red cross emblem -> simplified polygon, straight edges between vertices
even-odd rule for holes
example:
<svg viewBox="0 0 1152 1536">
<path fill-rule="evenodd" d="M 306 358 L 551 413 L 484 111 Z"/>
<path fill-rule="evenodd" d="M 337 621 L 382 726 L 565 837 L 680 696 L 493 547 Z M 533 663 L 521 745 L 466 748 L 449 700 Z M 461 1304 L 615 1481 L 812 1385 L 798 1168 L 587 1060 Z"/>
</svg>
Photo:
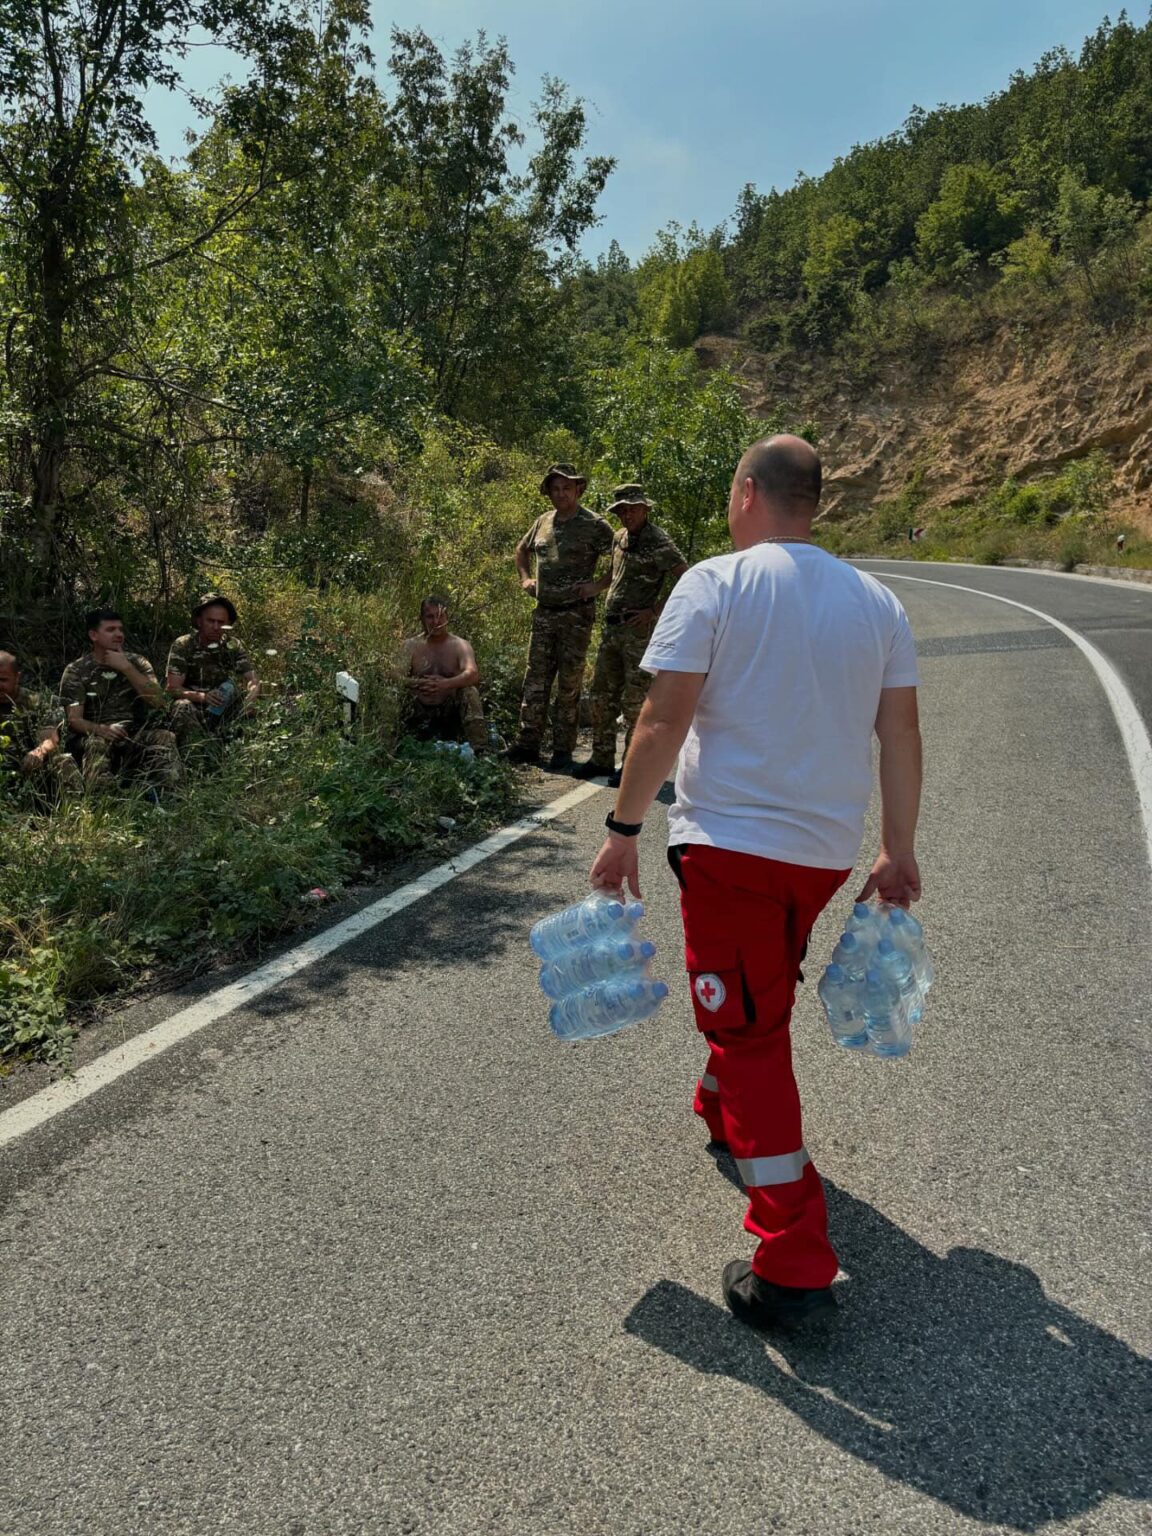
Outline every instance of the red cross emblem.
<svg viewBox="0 0 1152 1536">
<path fill-rule="evenodd" d="M 720 977 L 712 973 L 699 975 L 694 981 L 694 994 L 702 1006 L 710 1012 L 716 1012 L 723 1004 L 726 998 L 726 989 Z"/>
</svg>

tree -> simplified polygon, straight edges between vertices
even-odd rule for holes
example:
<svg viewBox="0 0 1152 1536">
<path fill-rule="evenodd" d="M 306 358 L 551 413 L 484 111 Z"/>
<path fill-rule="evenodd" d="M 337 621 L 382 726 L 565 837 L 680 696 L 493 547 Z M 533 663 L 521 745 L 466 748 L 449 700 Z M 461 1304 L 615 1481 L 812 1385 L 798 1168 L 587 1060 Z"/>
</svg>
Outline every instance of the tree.
<svg viewBox="0 0 1152 1536">
<path fill-rule="evenodd" d="M 947 273 L 967 268 L 966 252 L 985 263 L 1021 233 L 1022 213 L 1018 199 L 1011 194 L 1005 177 L 982 164 L 961 164 L 949 166 L 943 177 L 939 196 L 916 223 L 917 248 L 920 261 L 927 271 Z"/>
<path fill-rule="evenodd" d="M 725 541 L 728 495 L 736 462 L 761 427 L 746 413 L 735 378 L 723 369 L 704 373 L 691 353 L 678 353 L 655 341 L 636 341 L 629 346 L 622 365 L 600 371 L 592 427 L 594 448 L 599 458 L 598 474 L 607 480 L 641 480 L 657 505 L 659 521 L 670 530 L 688 560 L 714 552 Z"/>
<path fill-rule="evenodd" d="M 233 50 L 266 81 L 284 79 L 300 43 L 300 27 L 265 0 L 7 0 L 0 37 L 0 201 L 4 265 L 12 275 L 5 312 L 5 405 L 16 439 L 9 471 L 14 490 L 28 500 L 32 586 L 42 589 L 66 569 L 59 556 L 68 498 L 83 499 L 84 482 L 69 486 L 66 473 L 92 438 L 118 433 L 129 442 L 132 429 L 93 398 L 102 381 L 118 380 L 126 371 L 122 350 L 132 326 L 132 297 L 138 284 L 205 243 L 250 205 L 265 187 L 277 97 L 253 83 L 232 93 L 226 110 L 258 148 L 247 163 L 248 176 L 223 188 L 219 202 L 198 209 L 199 221 L 153 243 L 137 219 L 141 194 L 133 175 L 155 143 L 141 101 L 150 86 L 177 87 L 179 61 L 193 40 L 206 37 Z"/>
</svg>

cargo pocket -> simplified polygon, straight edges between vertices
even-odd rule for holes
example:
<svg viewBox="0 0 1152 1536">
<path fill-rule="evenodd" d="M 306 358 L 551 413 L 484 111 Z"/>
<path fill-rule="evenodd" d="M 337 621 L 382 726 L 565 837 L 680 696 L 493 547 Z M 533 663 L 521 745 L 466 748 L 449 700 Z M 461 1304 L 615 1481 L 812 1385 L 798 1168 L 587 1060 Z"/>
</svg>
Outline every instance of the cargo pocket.
<svg viewBox="0 0 1152 1536">
<path fill-rule="evenodd" d="M 701 956 L 694 954 L 688 973 L 694 1011 L 698 1030 L 706 1034 L 737 1030 L 754 1020 L 755 1014 L 751 996 L 738 957 L 730 953 L 714 958 L 725 963 L 704 964 Z"/>
</svg>

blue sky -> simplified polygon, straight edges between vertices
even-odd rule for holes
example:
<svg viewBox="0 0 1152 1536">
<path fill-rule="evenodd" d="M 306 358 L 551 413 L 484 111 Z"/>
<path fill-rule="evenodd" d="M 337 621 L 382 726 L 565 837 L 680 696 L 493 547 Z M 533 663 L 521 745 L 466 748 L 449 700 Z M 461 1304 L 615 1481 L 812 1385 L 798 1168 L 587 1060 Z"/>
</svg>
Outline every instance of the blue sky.
<svg viewBox="0 0 1152 1536">
<path fill-rule="evenodd" d="M 730 217 L 743 184 L 786 187 L 800 170 L 817 176 L 850 147 L 897 129 L 912 107 L 978 100 L 1006 84 L 1013 70 L 1030 68 L 1047 48 L 1062 43 L 1074 51 L 1103 18 L 1102 0 L 967 0 L 958 6 L 925 0 L 661 0 L 581 0 L 561 6 L 533 0 L 376 0 L 374 49 L 379 62 L 387 57 L 390 26 L 423 27 L 448 52 L 483 27 L 491 37 L 506 36 L 516 68 L 511 110 L 526 114 L 545 73 L 557 75 L 589 103 L 590 151 L 615 155 L 619 163 L 600 203 L 603 222 L 584 243 L 591 256 L 616 238 L 631 257 L 641 256 L 657 230 L 672 220 L 710 227 Z M 187 113 L 180 101 L 153 94 L 148 106 L 166 154 L 179 154 Z M 207 85 L 224 65 L 209 49 L 193 56 L 199 84 Z M 1131 13 L 1141 23 L 1148 13 L 1137 3 Z"/>
</svg>

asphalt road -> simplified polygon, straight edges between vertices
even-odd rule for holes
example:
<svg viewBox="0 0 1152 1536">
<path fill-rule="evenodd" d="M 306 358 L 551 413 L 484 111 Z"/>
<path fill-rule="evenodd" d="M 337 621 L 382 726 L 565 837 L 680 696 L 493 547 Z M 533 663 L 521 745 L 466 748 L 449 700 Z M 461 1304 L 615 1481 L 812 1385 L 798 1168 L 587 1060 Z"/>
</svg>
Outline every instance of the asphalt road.
<svg viewBox="0 0 1152 1536">
<path fill-rule="evenodd" d="M 921 844 L 925 920 L 940 979 L 914 1055 L 902 1064 L 845 1057 L 825 1038 L 812 986 L 803 987 L 794 1030 L 810 1150 L 827 1184 L 843 1306 L 828 1335 L 776 1345 L 742 1328 L 722 1308 L 720 1264 L 751 1249 L 731 1168 L 708 1156 L 689 1101 L 701 1058 L 680 968 L 674 882 L 662 863 L 662 818 L 646 834 L 647 926 L 675 995 L 653 1021 L 610 1039 L 565 1047 L 549 1037 L 524 934 L 532 918 L 580 895 L 607 801 L 601 796 L 9 1148 L 0 1173 L 0 1532 L 7 1536 L 410 1533 L 432 1536 L 852 1535 L 1036 1531 L 1123 1536 L 1150 1528 L 1152 1385 L 1147 1274 L 1147 1042 L 1152 979 L 1144 834 L 1119 735 L 1099 684 L 1078 650 L 1044 623 L 986 598 L 898 581 L 923 653 L 923 713 L 929 768 Z M 1152 704 L 1152 595 L 1007 572 L 931 568 L 916 574 L 995 589 L 1063 617 L 1115 657 L 1147 712 Z M 846 906 L 840 900 L 815 934 L 814 957 L 823 959 Z"/>
</svg>

